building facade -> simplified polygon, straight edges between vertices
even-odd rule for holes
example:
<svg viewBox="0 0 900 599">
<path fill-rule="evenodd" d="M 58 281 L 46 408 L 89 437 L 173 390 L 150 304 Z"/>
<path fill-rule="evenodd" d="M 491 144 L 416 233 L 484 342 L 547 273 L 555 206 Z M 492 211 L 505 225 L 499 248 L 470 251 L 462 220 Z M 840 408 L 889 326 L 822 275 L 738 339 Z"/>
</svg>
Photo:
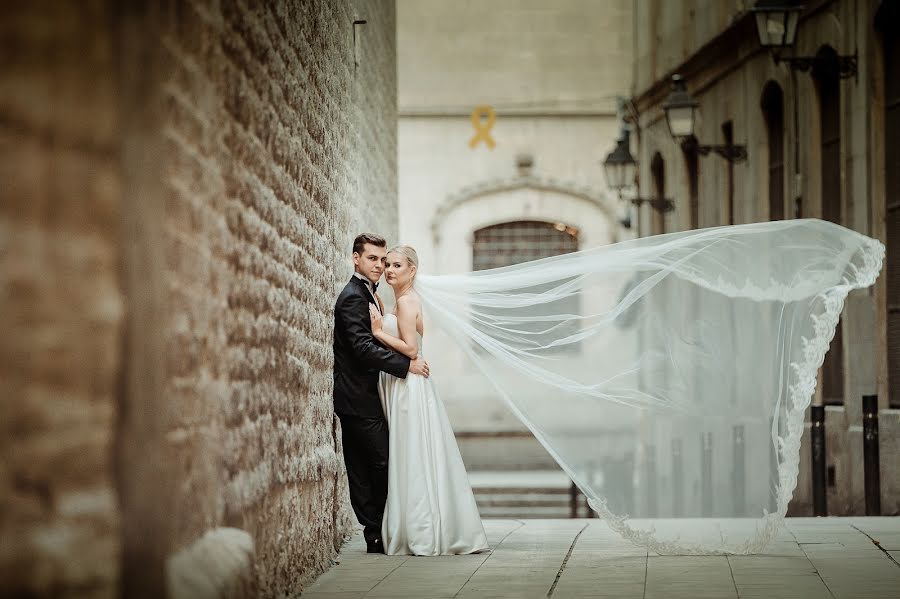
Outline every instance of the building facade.
<svg viewBox="0 0 900 599">
<path fill-rule="evenodd" d="M 629 214 L 604 184 L 601 162 L 607 147 L 619 134 L 616 97 L 628 94 L 631 71 L 631 2 L 570 0 L 547 3 L 536 0 L 481 3 L 448 3 L 441 0 L 405 0 L 398 2 L 399 210 L 400 240 L 418 249 L 421 273 L 459 273 L 505 265 L 614 242 L 633 235 L 620 221 Z M 515 416 L 494 396 L 474 365 L 435 331 L 428 332 L 425 354 L 442 356 L 435 380 L 457 433 L 494 433 L 525 430 Z M 521 467 L 522 448 L 518 445 L 510 462 L 495 454 L 482 463 L 468 459 L 485 452 L 463 453 L 469 467 Z M 535 442 L 533 458 L 554 465 Z"/>
<path fill-rule="evenodd" d="M 885 241 L 888 259 L 874 288 L 851 293 L 821 372 L 814 404 L 826 405 L 827 509 L 833 515 L 864 514 L 862 395 L 878 394 L 882 514 L 900 513 L 900 311 L 900 171 L 897 160 L 900 155 L 900 61 L 897 38 L 897 2 L 827 0 L 806 2 L 800 15 L 795 48 L 778 51 L 782 57 L 811 57 L 809 71 L 798 70 L 783 60 L 776 63 L 771 52 L 760 45 L 750 2 L 635 0 L 634 83 L 627 117 L 632 123 L 632 147 L 637 146 L 639 195 L 672 199 L 676 208 L 668 213 L 642 204 L 637 221 L 640 235 L 787 218 L 823 218 Z M 690 94 L 699 102 L 695 135 L 700 144 L 745 145 L 746 161 L 730 161 L 714 153 L 702 157 L 688 144 L 679 146 L 669 134 L 663 109 L 674 73 L 683 76 Z M 812 514 L 809 432 L 806 428 L 800 477 L 789 512 L 799 515 Z M 856 69 L 842 72 L 841 65 L 853 62 Z"/>
</svg>

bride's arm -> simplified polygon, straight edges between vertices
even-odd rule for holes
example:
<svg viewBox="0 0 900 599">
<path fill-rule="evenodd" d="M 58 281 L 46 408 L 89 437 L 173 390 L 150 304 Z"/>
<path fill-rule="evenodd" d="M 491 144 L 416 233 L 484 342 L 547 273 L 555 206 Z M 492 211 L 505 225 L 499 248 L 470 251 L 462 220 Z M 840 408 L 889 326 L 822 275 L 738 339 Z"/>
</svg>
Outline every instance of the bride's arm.
<svg viewBox="0 0 900 599">
<path fill-rule="evenodd" d="M 400 336 L 399 338 L 389 334 L 383 330 L 381 322 L 381 315 L 374 306 L 370 304 L 370 313 L 372 320 L 373 336 L 383 344 L 414 360 L 418 355 L 418 346 L 416 334 L 416 319 L 419 307 L 418 300 L 410 296 L 403 296 L 397 302 L 397 317 Z"/>
</svg>

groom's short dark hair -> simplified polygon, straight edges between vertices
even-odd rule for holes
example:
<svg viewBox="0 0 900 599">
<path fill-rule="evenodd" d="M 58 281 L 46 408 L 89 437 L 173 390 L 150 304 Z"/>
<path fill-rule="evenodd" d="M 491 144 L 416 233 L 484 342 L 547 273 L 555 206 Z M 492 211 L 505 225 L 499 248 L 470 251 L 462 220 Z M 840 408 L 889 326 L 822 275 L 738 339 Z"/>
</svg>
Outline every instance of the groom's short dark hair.
<svg viewBox="0 0 900 599">
<path fill-rule="evenodd" d="M 371 233 L 362 233 L 355 238 L 353 245 L 353 253 L 362 253 L 365 244 L 375 245 L 374 246 L 386 248 L 387 244 L 385 238 L 377 234 Z"/>
</svg>

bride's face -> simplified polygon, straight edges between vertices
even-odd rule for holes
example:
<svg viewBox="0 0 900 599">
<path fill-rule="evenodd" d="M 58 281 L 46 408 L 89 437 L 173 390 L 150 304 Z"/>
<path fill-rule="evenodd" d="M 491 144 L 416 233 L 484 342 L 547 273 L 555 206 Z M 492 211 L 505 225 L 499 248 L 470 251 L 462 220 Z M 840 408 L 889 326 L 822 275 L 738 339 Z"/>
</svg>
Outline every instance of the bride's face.
<svg viewBox="0 0 900 599">
<path fill-rule="evenodd" d="M 393 287 L 403 287 L 410 283 L 415 274 L 415 267 L 411 265 L 406 257 L 396 252 L 391 252 L 387 254 L 387 261 L 384 274 L 386 282 Z"/>
</svg>

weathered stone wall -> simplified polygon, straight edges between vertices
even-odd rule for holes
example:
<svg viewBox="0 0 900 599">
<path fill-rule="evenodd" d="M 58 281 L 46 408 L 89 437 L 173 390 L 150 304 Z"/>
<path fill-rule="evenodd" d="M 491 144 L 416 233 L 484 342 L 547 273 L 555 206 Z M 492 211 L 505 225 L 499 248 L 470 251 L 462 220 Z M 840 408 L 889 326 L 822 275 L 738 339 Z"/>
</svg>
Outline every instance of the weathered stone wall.
<svg viewBox="0 0 900 599">
<path fill-rule="evenodd" d="M 634 32 L 634 56 L 640 65 L 634 72 L 633 83 L 635 91 L 640 92 L 664 76 L 702 48 L 726 28 L 734 20 L 754 4 L 754 0 L 692 0 L 682 1 L 660 0 L 634 0 L 633 10 L 636 26 Z"/>
<path fill-rule="evenodd" d="M 180 511 L 175 544 L 184 544 L 222 522 L 250 531 L 256 540 L 260 585 L 265 594 L 294 589 L 331 557 L 349 522 L 331 402 L 331 313 L 336 289 L 350 273 L 346 266 L 353 234 L 371 228 L 395 237 L 396 167 L 394 22 L 392 4 L 373 2 L 354 11 L 347 3 L 270 3 L 251 10 L 244 3 L 190 4 L 169 17 L 165 63 L 174 65 L 165 84 L 166 199 L 165 242 L 172 317 L 166 337 L 170 366 L 166 395 L 172 404 L 166 437 L 175 444 L 176 470 L 186 474 L 175 490 Z M 360 45 L 354 56 L 352 21 L 358 16 L 369 21 L 356 31 Z"/>
<path fill-rule="evenodd" d="M 78 9 L 54 2 L 21 5 L 0 25 L 5 47 L 13 49 L 12 67 L 0 72 L 0 141 L 4 182 L 0 212 L 0 298 L 9 332 L 0 339 L 4 461 L 0 467 L 3 515 L 0 546 L 1 590 L 114 594 L 118 583 L 138 592 L 134 579 L 160 579 L 166 557 L 192 544 L 209 530 L 226 526 L 247 530 L 255 541 L 255 586 L 263 597 L 296 592 L 328 563 L 351 523 L 337 429 L 331 406 L 331 311 L 336 291 L 350 274 L 348 255 L 354 234 L 374 229 L 396 239 L 396 60 L 393 2 L 167 2 L 161 7 L 95 2 Z M 353 20 L 367 19 L 357 30 L 355 49 Z"/>
<path fill-rule="evenodd" d="M 115 374 L 121 362 L 117 345 L 124 304 L 118 289 L 120 180 L 117 158 L 118 119 L 113 44 L 106 8 L 101 2 L 75 3 L 19 3 L 4 7 L 0 30 L 0 204 L 0 448 L 0 596 L 26 589 L 49 596 L 68 588 L 87 592 L 113 588 L 118 550 L 118 518 L 111 466 L 115 415 Z"/>
</svg>

